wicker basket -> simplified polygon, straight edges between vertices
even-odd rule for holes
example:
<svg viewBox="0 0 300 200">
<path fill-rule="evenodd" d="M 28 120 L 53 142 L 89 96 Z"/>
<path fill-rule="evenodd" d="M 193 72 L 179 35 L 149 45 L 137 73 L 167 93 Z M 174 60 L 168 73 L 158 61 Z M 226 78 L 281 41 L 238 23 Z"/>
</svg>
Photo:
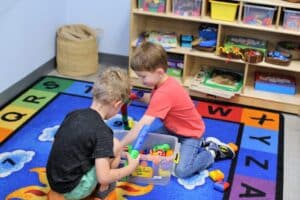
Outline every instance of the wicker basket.
<svg viewBox="0 0 300 200">
<path fill-rule="evenodd" d="M 278 65 L 284 66 L 288 66 L 290 63 L 291 62 L 290 59 L 285 61 L 286 60 L 281 60 L 277 59 L 267 56 L 265 58 L 265 62 L 268 63 Z"/>
<path fill-rule="evenodd" d="M 243 60 L 246 62 L 251 63 L 257 63 L 262 61 L 263 60 L 263 56 L 264 56 L 263 52 L 258 50 L 252 49 L 245 49 L 243 50 L 244 54 Z"/>
<path fill-rule="evenodd" d="M 73 76 L 80 76 L 89 75 L 94 73 L 98 71 L 99 66 L 98 61 L 98 52 L 97 37 L 96 32 L 92 29 L 86 26 L 81 24 L 71 25 L 64 26 L 58 29 L 57 34 L 57 58 L 56 56 L 57 64 L 57 68 L 58 72 L 64 75 Z"/>
<path fill-rule="evenodd" d="M 300 43 L 299 43 L 292 41 L 280 41 L 282 42 L 278 42 L 277 47 L 278 51 L 279 51 L 283 54 L 287 56 L 290 56 L 291 54 L 291 59 L 294 60 L 300 60 Z"/>
</svg>

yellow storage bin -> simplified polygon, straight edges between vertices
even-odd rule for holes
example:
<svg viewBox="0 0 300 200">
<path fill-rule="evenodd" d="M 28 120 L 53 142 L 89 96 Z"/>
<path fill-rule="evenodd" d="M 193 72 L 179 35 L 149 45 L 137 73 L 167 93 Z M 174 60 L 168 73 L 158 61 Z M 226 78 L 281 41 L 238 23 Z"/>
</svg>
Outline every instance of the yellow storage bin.
<svg viewBox="0 0 300 200">
<path fill-rule="evenodd" d="M 211 6 L 211 18 L 214 19 L 228 21 L 234 21 L 235 19 L 236 14 L 238 5 L 238 3 L 231 3 L 219 1 L 210 0 Z"/>
</svg>

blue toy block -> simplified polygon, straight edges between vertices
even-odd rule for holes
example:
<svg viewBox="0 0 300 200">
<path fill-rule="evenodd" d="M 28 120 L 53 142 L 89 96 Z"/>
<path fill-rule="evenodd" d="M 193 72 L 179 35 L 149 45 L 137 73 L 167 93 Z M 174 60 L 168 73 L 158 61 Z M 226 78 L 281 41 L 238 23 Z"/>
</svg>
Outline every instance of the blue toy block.
<svg viewBox="0 0 300 200">
<path fill-rule="evenodd" d="M 229 188 L 230 184 L 227 182 L 219 181 L 221 182 L 215 182 L 214 185 L 214 189 L 218 191 L 223 192 L 227 189 Z"/>
</svg>

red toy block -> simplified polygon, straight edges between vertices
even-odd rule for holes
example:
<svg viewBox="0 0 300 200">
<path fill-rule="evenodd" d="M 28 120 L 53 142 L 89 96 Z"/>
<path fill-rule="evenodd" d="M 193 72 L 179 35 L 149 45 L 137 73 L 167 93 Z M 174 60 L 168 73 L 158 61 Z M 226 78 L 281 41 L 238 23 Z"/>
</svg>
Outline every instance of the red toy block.
<svg viewBox="0 0 300 200">
<path fill-rule="evenodd" d="M 222 181 L 214 183 L 214 189 L 219 191 L 222 192 L 226 191 L 229 187 L 231 185 L 227 182 Z"/>
</svg>

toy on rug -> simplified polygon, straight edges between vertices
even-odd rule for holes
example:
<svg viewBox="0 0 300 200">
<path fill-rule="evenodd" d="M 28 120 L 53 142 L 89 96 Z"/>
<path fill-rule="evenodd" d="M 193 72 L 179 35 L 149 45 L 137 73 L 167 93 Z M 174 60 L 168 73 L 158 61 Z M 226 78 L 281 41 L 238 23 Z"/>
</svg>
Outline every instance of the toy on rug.
<svg viewBox="0 0 300 200">
<path fill-rule="evenodd" d="M 230 184 L 228 182 L 224 181 L 224 176 L 225 178 L 224 174 L 221 170 L 217 169 L 209 172 L 209 177 L 215 182 L 214 185 L 214 189 L 219 191 L 222 192 L 223 192 L 229 188 Z"/>
<path fill-rule="evenodd" d="M 179 150 L 179 144 L 177 138 L 173 136 L 152 133 L 148 133 L 150 125 L 145 125 L 138 135 L 138 137 L 132 145 L 128 145 L 124 150 L 121 156 L 121 161 L 120 166 L 123 166 L 127 164 L 125 153 L 127 151 L 130 155 L 130 156 L 134 157 L 140 154 L 140 160 L 139 164 L 135 170 L 131 175 L 126 177 L 121 180 L 134 183 L 151 183 L 155 185 L 165 185 L 169 183 L 171 177 L 171 173 L 175 163 L 175 159 L 178 154 Z M 124 137 L 124 131 L 116 134 L 115 135 L 116 138 Z M 147 139 L 144 138 L 147 137 Z"/>
<path fill-rule="evenodd" d="M 130 156 L 133 158 L 137 158 L 139 154 L 139 150 L 140 151 L 145 140 L 149 131 L 150 125 L 147 125 L 143 126 L 133 146 L 133 147 L 130 152 Z"/>
<path fill-rule="evenodd" d="M 221 181 L 224 179 L 224 174 L 221 170 L 217 169 L 218 170 L 214 170 L 209 172 L 209 176 L 214 182 Z"/>
<path fill-rule="evenodd" d="M 127 112 L 128 108 L 127 107 L 129 103 L 133 100 L 139 99 L 143 97 L 144 96 L 144 92 L 142 90 L 139 90 L 135 91 L 131 92 L 131 93 L 127 102 L 123 104 L 123 106 L 121 108 L 122 120 L 124 127 L 125 130 L 129 130 L 133 127 L 133 123 L 128 120 L 128 110 Z"/>
<path fill-rule="evenodd" d="M 130 117 L 128 115 L 124 118 L 124 112 L 122 117 L 121 113 L 116 115 L 110 119 L 105 121 L 105 123 L 115 132 L 121 132 L 123 133 L 126 129 L 126 125 L 124 121 L 126 118 L 127 124 L 127 125 L 130 129 L 132 128 L 134 124 L 134 120 Z"/>
<path fill-rule="evenodd" d="M 183 185 L 184 188 L 189 190 L 193 190 L 196 186 L 200 186 L 204 184 L 205 182 L 206 177 L 209 175 L 208 170 L 204 170 L 197 174 L 188 178 L 183 178 L 185 179 L 179 178 L 177 180 L 180 185 Z"/>
<path fill-rule="evenodd" d="M 222 192 L 226 191 L 229 187 L 231 185 L 227 182 L 221 181 L 217 182 L 215 182 L 214 185 L 214 189 L 219 191 Z"/>
</svg>

